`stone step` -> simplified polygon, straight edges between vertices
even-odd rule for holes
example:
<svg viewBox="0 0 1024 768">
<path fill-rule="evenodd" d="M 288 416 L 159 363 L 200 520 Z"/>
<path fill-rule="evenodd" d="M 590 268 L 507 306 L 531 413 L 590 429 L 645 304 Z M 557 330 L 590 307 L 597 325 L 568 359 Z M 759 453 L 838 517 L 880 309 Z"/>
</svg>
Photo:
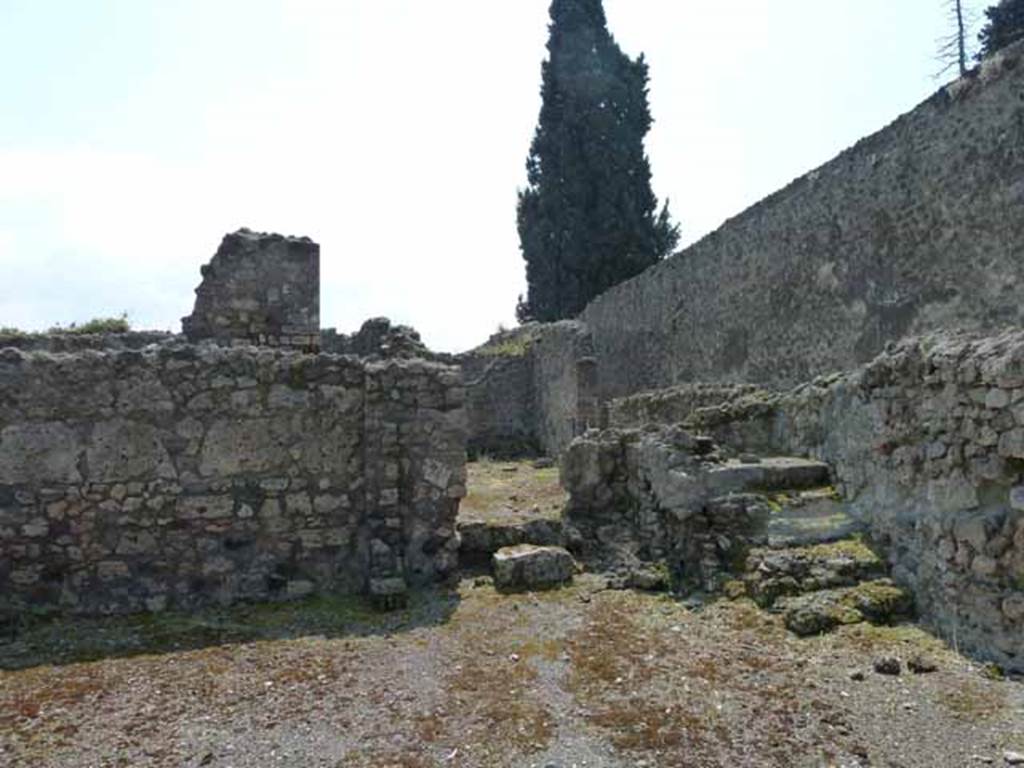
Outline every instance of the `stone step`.
<svg viewBox="0 0 1024 768">
<path fill-rule="evenodd" d="M 760 491 L 799 490 L 825 486 L 829 484 L 829 468 L 827 464 L 817 461 L 794 457 L 766 457 L 756 461 L 743 461 L 731 459 L 708 472 L 708 482 L 712 492 L 717 495 L 733 492 Z"/>
<path fill-rule="evenodd" d="M 564 546 L 565 540 L 564 527 L 561 518 L 539 517 L 535 519 L 515 522 L 474 520 L 461 521 L 456 525 L 460 538 L 460 559 L 464 565 L 478 565 L 486 563 L 494 553 L 503 548 L 524 544 L 530 544 L 540 546 Z"/>
<path fill-rule="evenodd" d="M 830 543 L 780 549 L 761 547 L 751 549 L 745 557 L 739 579 L 744 586 L 743 591 L 762 606 L 771 606 L 781 598 L 839 588 L 855 586 L 862 582 L 878 579 L 885 574 L 885 566 L 881 558 L 859 538 L 850 538 Z"/>
<path fill-rule="evenodd" d="M 789 630 L 800 636 L 808 636 L 827 632 L 839 626 L 864 622 L 876 624 L 890 624 L 913 615 L 913 600 L 909 593 L 897 586 L 890 579 L 878 579 L 845 588 L 819 591 L 780 600 L 774 607 L 782 613 L 784 623 Z"/>
<path fill-rule="evenodd" d="M 865 525 L 848 514 L 846 505 L 839 500 L 831 487 L 804 490 L 758 493 L 734 493 L 712 499 L 706 505 L 705 510 L 711 529 L 735 534 L 754 545 L 778 548 L 806 546 L 846 539 L 862 531 Z"/>
<path fill-rule="evenodd" d="M 768 499 L 771 510 L 764 532 L 767 539 L 767 546 L 775 548 L 808 546 L 844 540 L 865 529 L 864 524 L 850 516 L 844 503 L 838 498 L 831 486 L 772 496 Z"/>
</svg>

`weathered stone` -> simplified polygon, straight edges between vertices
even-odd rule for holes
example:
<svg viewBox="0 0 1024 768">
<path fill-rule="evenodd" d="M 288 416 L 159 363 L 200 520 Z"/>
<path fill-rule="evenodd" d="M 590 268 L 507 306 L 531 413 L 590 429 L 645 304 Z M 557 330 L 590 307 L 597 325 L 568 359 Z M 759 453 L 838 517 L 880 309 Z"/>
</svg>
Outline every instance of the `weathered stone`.
<svg viewBox="0 0 1024 768">
<path fill-rule="evenodd" d="M 399 578 L 417 587 L 448 577 L 457 564 L 454 525 L 458 500 L 464 492 L 465 431 L 456 408 L 447 407 L 446 389 L 458 384 L 457 371 L 444 365 L 412 360 L 378 362 L 244 347 L 187 346 L 179 339 L 128 356 L 105 350 L 55 358 L 45 353 L 18 354 L 18 366 L 0 371 L 0 538 L 8 565 L 0 564 L 0 611 L 18 611 L 39 602 L 59 601 L 64 610 L 86 613 L 139 610 L 156 595 L 177 609 L 243 599 L 279 598 L 309 591 L 367 589 L 371 579 Z M 387 556 L 368 559 L 364 541 L 387 540 Z M 144 396 L 162 397 L 172 391 L 172 402 L 146 405 Z M 74 563 L 73 576 L 62 576 L 65 563 Z M 197 395 L 207 396 L 202 409 L 195 408 Z M 63 417 L 73 428 L 51 419 Z"/>
<path fill-rule="evenodd" d="M 891 676 L 899 676 L 901 672 L 901 664 L 899 658 L 889 656 L 881 657 L 874 660 L 873 665 L 875 672 L 879 674 Z"/>
<path fill-rule="evenodd" d="M 159 430 L 147 423 L 119 419 L 108 422 L 100 422 L 94 428 L 86 448 L 86 454 L 91 480 L 103 482 L 123 481 L 139 478 L 174 478 L 177 474 L 173 463 L 163 443 Z"/>
<path fill-rule="evenodd" d="M 182 321 L 183 331 L 192 342 L 210 338 L 227 345 L 240 338 L 253 343 L 319 349 L 319 246 L 307 238 L 289 238 L 242 229 L 225 237 L 210 263 L 203 267 L 203 281 L 197 290 L 194 312 Z"/>
<path fill-rule="evenodd" d="M 1024 458 L 1024 428 L 1017 428 L 1001 435 L 998 445 L 999 455 L 1010 458 Z"/>
<path fill-rule="evenodd" d="M 1019 623 L 1024 622 L 1024 595 L 1020 594 L 1015 594 L 1007 597 L 1002 601 L 1001 609 L 1004 615 L 1009 621 Z"/>
<path fill-rule="evenodd" d="M 12 484 L 46 482 L 75 483 L 81 480 L 77 465 L 81 449 L 79 438 L 71 429 L 61 423 L 44 422 L 7 425 L 0 429 L 0 482 Z"/>
<path fill-rule="evenodd" d="M 559 547 L 525 545 L 503 548 L 494 554 L 492 561 L 496 588 L 511 590 L 521 590 L 544 589 L 561 585 L 572 580 L 575 564 L 571 554 Z"/>
<path fill-rule="evenodd" d="M 990 409 L 999 409 L 1007 407 L 1010 403 L 1010 395 L 1006 390 L 1000 389 L 992 389 L 988 391 L 985 400 L 985 406 Z"/>
</svg>

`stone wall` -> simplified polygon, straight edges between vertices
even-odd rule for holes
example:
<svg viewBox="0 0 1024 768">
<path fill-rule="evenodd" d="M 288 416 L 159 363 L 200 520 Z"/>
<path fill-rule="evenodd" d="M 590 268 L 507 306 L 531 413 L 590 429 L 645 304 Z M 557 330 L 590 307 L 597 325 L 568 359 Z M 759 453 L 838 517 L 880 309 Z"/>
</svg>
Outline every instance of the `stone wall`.
<svg viewBox="0 0 1024 768">
<path fill-rule="evenodd" d="M 289 347 L 314 351 L 319 348 L 319 246 L 307 237 L 295 238 L 274 234 L 256 233 L 244 228 L 225 237 L 210 263 L 202 268 L 203 281 L 197 289 L 193 313 L 182 320 L 183 331 L 190 341 L 209 339 L 225 344 L 254 344 Z"/>
<path fill-rule="evenodd" d="M 582 324 L 573 320 L 543 325 L 529 324 L 518 329 L 497 334 L 479 348 L 455 358 L 462 367 L 466 385 L 470 452 L 499 456 L 529 455 L 535 453 L 559 454 L 575 436 L 598 423 L 599 413 L 595 360 L 590 338 Z"/>
<path fill-rule="evenodd" d="M 822 373 L 851 369 L 872 359 L 888 341 L 943 328 L 988 329 L 1024 321 L 1019 295 L 1024 279 L 1024 70 L 1021 43 L 986 62 L 978 74 L 948 85 L 910 113 L 731 220 L 697 244 L 595 299 L 580 316 L 592 333 L 603 397 L 613 397 L 690 381 L 749 382 L 789 387 Z"/>
<path fill-rule="evenodd" d="M 182 607 L 244 599 L 277 599 L 324 590 L 366 592 L 391 600 L 408 585 L 425 584 L 450 573 L 457 566 L 456 509 L 464 490 L 465 435 L 458 369 L 421 361 L 366 362 L 354 358 L 266 349 L 168 344 L 135 350 L 57 354 L 0 350 L 0 613 L 12 614 L 29 607 L 95 614 Z"/>
<path fill-rule="evenodd" d="M 69 353 L 89 350 L 139 349 L 155 344 L 162 344 L 183 340 L 174 334 L 158 331 L 129 331 L 122 333 L 90 333 L 68 332 L 26 333 L 0 333 L 0 349 L 15 348 L 27 351 L 64 352 Z"/>
</svg>

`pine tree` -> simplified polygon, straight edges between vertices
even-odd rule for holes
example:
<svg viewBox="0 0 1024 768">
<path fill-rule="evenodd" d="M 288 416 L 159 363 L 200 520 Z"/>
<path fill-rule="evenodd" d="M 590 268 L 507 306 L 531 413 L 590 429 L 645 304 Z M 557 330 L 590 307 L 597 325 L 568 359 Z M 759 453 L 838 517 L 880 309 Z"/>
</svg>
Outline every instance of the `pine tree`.
<svg viewBox="0 0 1024 768">
<path fill-rule="evenodd" d="M 998 5 L 988 8 L 985 12 L 988 22 L 979 35 L 981 46 L 980 58 L 987 56 L 1014 42 L 1024 39 L 1024 0 L 1001 0 Z"/>
<path fill-rule="evenodd" d="M 642 143 L 652 123 L 648 102 L 648 67 L 642 55 L 636 62 L 624 54 L 609 33 L 601 0 L 552 0 L 547 59 L 542 65 L 542 108 L 527 162 L 528 187 L 520 191 L 517 214 L 521 248 L 527 269 L 528 297 L 517 306 L 518 319 L 549 321 L 574 316 L 596 295 L 656 263 L 678 244 L 679 228 L 671 223 L 667 202 L 659 214 L 651 185 L 651 171 Z"/>
</svg>

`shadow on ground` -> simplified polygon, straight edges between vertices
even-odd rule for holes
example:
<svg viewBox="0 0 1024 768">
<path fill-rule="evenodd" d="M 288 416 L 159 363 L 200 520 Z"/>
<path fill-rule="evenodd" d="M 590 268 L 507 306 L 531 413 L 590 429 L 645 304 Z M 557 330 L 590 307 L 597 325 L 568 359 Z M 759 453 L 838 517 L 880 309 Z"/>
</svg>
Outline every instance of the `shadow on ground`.
<svg viewBox="0 0 1024 768">
<path fill-rule="evenodd" d="M 97 618 L 69 617 L 25 620 L 14 636 L 0 637 L 0 670 L 17 670 L 46 665 L 56 666 L 105 659 L 180 652 L 222 645 L 317 636 L 326 638 L 388 636 L 422 627 L 442 625 L 448 621 L 461 600 L 455 588 L 436 588 L 411 593 L 408 608 L 389 612 L 375 611 L 367 598 L 358 596 L 323 595 L 290 602 L 245 604 L 194 611 Z"/>
</svg>

